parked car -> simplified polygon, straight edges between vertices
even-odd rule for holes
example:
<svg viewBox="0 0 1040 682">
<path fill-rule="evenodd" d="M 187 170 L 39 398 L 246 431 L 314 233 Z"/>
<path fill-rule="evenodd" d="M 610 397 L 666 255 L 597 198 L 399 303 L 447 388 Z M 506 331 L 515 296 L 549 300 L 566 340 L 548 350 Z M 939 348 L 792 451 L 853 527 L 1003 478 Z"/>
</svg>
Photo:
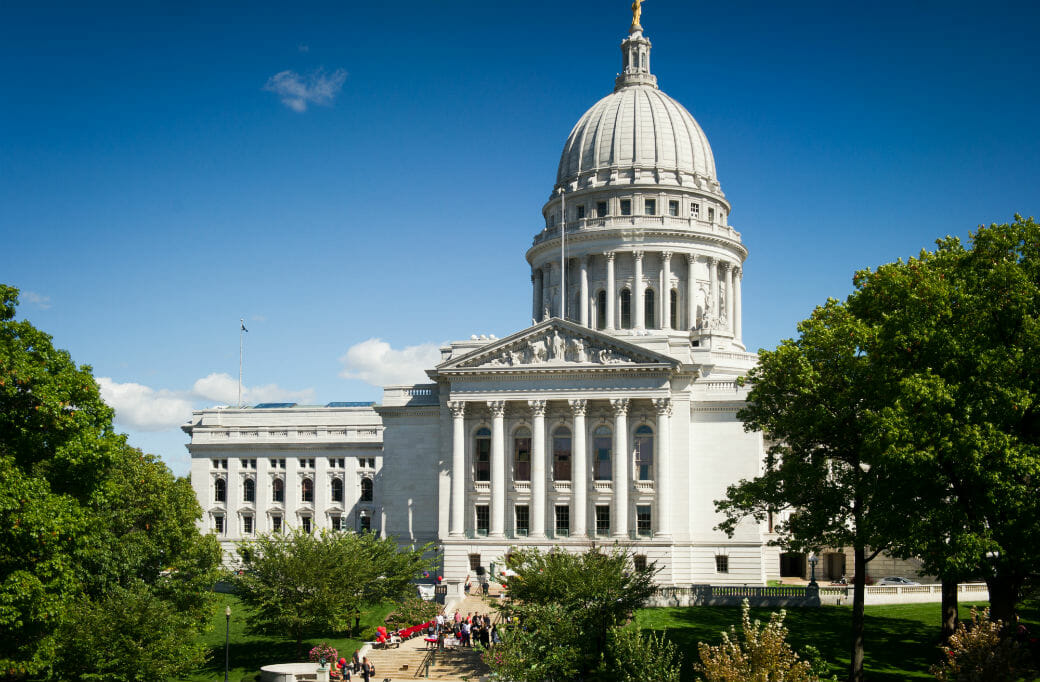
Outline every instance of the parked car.
<svg viewBox="0 0 1040 682">
<path fill-rule="evenodd" d="M 883 586 L 887 585 L 890 586 L 907 586 L 920 585 L 920 583 L 906 578 L 889 576 L 891 577 L 884 577 L 877 581 L 876 585 Z"/>
</svg>

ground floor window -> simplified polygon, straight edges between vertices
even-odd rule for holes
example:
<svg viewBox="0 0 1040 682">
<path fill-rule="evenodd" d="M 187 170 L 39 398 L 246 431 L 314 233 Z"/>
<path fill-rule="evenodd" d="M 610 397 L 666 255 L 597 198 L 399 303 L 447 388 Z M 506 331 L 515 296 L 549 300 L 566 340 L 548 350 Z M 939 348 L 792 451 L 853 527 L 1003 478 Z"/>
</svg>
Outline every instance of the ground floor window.
<svg viewBox="0 0 1040 682">
<path fill-rule="evenodd" d="M 559 505 L 555 507 L 555 534 L 558 536 L 564 537 L 569 535 L 570 527 L 570 521 L 569 506 L 565 505 Z"/>
<path fill-rule="evenodd" d="M 253 516 L 248 514 L 247 514 L 242 516 L 242 522 L 243 534 L 250 535 L 254 533 Z"/>
<path fill-rule="evenodd" d="M 487 536 L 489 533 L 489 523 L 490 517 L 488 505 L 475 505 L 476 523 L 476 534 L 480 536 Z"/>
<path fill-rule="evenodd" d="M 371 530 L 371 516 L 369 511 L 361 511 L 358 517 L 358 532 L 366 532 Z"/>
<path fill-rule="evenodd" d="M 647 557 L 644 555 L 633 555 L 633 564 L 636 571 L 642 571 L 646 570 L 647 566 Z"/>
<path fill-rule="evenodd" d="M 636 507 L 637 527 L 637 534 L 641 536 L 650 536 L 652 533 L 652 528 L 651 505 L 639 505 Z"/>
<path fill-rule="evenodd" d="M 330 521 L 332 530 L 337 531 L 343 531 L 343 521 L 342 516 L 337 514 L 330 517 Z"/>
<path fill-rule="evenodd" d="M 529 533 L 529 507 L 526 505 L 517 505 L 515 508 L 515 531 L 517 536 L 527 536 Z"/>
<path fill-rule="evenodd" d="M 213 526 L 214 530 L 217 535 L 223 535 L 225 532 L 225 516 L 218 514 L 213 516 L 213 520 L 214 524 Z"/>
<path fill-rule="evenodd" d="M 479 553 L 469 554 L 470 571 L 474 572 L 481 567 L 481 556 Z"/>
<path fill-rule="evenodd" d="M 716 573 L 729 573 L 729 567 L 728 556 L 724 555 L 715 555 Z"/>
<path fill-rule="evenodd" d="M 595 508 L 596 534 L 602 536 L 609 535 L 610 531 L 610 509 L 609 505 L 597 505 Z"/>
<path fill-rule="evenodd" d="M 279 515 L 272 515 L 271 518 L 272 524 L 272 528 L 273 532 L 278 533 L 282 532 L 282 517 Z"/>
<path fill-rule="evenodd" d="M 301 519 L 301 525 L 304 531 L 304 532 L 308 533 L 312 532 L 312 518 L 309 516 L 302 516 Z"/>
</svg>

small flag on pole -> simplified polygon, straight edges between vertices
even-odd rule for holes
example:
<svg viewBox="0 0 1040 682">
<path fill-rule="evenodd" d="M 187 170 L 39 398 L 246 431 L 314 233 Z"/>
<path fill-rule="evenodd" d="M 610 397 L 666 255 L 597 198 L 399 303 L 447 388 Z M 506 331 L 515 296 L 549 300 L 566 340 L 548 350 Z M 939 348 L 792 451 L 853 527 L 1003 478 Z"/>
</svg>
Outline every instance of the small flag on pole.
<svg viewBox="0 0 1040 682">
<path fill-rule="evenodd" d="M 249 332 L 248 331 L 244 324 L 244 320 L 240 320 L 241 326 L 241 331 Z"/>
</svg>

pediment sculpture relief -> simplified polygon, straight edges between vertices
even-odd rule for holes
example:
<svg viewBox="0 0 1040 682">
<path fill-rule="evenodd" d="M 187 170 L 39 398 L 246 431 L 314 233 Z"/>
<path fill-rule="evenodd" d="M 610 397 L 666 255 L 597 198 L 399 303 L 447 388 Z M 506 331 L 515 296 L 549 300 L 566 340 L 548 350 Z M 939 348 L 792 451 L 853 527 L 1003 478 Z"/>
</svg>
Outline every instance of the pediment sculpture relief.
<svg viewBox="0 0 1040 682">
<path fill-rule="evenodd" d="M 498 349 L 492 353 L 475 358 L 460 366 L 467 367 L 511 367 L 537 365 L 568 364 L 630 364 L 637 361 L 615 349 L 596 344 L 587 339 L 560 333 L 558 329 L 519 340 L 506 347 Z"/>
</svg>

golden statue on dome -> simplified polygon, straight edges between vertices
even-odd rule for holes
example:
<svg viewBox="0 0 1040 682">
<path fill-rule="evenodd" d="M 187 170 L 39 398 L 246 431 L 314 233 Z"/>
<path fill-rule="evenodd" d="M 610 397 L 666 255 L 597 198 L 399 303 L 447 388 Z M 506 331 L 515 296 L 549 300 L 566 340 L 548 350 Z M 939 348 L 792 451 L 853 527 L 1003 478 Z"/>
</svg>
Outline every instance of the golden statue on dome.
<svg viewBox="0 0 1040 682">
<path fill-rule="evenodd" d="M 642 27 L 640 23 L 641 13 L 641 5 L 644 0 L 635 0 L 632 4 L 633 19 L 629 32 L 642 31 Z"/>
</svg>

